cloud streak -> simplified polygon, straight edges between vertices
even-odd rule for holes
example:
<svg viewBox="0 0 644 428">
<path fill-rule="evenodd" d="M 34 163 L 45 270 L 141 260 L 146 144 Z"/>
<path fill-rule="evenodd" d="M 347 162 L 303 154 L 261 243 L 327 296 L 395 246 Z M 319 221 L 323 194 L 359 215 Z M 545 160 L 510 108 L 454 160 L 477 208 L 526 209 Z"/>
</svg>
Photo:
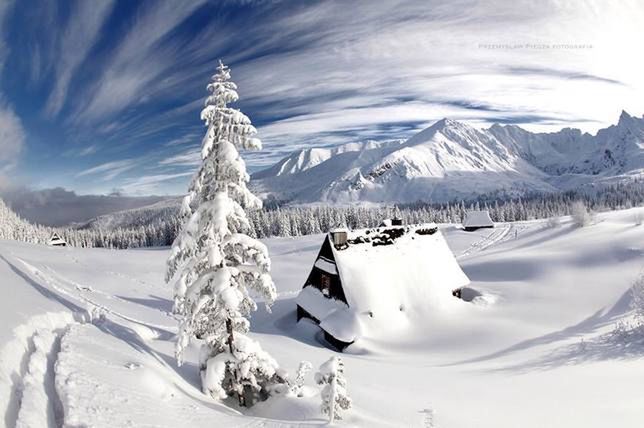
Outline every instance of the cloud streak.
<svg viewBox="0 0 644 428">
<path fill-rule="evenodd" d="M 91 1 L 80 1 L 77 8 L 69 19 L 69 22 L 60 42 L 60 55 L 54 66 L 56 79 L 53 89 L 47 101 L 46 107 L 47 115 L 56 116 L 64 105 L 71 80 L 79 67 L 87 57 L 90 50 L 96 42 L 100 30 L 113 7 L 113 0 L 95 0 Z"/>
<path fill-rule="evenodd" d="M 108 162 L 86 169 L 76 174 L 75 177 L 78 178 L 90 175 L 101 175 L 103 180 L 106 181 L 112 180 L 125 172 L 134 168 L 138 165 L 138 161 L 135 159 L 123 159 L 125 160 L 120 160 Z"/>
<path fill-rule="evenodd" d="M 75 184 L 75 177 L 101 178 L 91 183 L 94 189 L 128 186 L 138 192 L 153 188 L 180 194 L 198 160 L 198 147 L 204 130 L 199 118 L 207 82 L 218 57 L 230 64 L 242 98 L 237 106 L 252 118 L 264 143 L 264 152 L 243 154 L 250 169 L 267 166 L 292 149 L 316 145 L 332 145 L 354 140 L 404 138 L 445 116 L 485 127 L 496 121 L 519 124 L 534 131 L 550 131 L 569 125 L 591 132 L 614 121 L 622 109 L 641 115 L 644 96 L 644 59 L 640 56 L 644 7 L 640 1 L 628 0 L 619 3 L 574 1 L 432 0 L 353 1 L 350 6 L 341 1 L 307 2 L 209 2 L 202 0 L 123 2 L 69 2 L 65 8 L 54 4 L 30 13 L 22 1 L 9 9 L 20 11 L 7 21 L 12 37 L 4 51 L 29 53 L 10 56 L 12 103 L 27 124 L 46 124 L 34 134 L 45 135 L 56 143 L 37 146 L 63 166 L 45 179 Z M 24 83 L 20 74 L 34 74 L 39 84 L 21 91 L 14 89 Z M 156 188 L 148 181 L 135 182 L 138 176 L 162 178 Z M 76 153 L 61 161 L 56 153 Z M 97 164 L 89 167 L 84 162 L 89 155 Z M 31 72 L 17 66 L 28 61 Z"/>
<path fill-rule="evenodd" d="M 14 112 L 12 108 L 8 106 L 0 104 L 0 175 L 4 175 L 15 168 L 19 156 L 22 152 L 26 137 L 25 132 L 20 119 Z"/>
<path fill-rule="evenodd" d="M 155 54 L 163 37 L 167 35 L 178 25 L 195 11 L 206 0 L 177 0 L 149 4 L 147 9 L 143 15 L 131 28 L 109 62 L 96 85 L 88 102 L 78 114 L 78 120 L 103 118 L 121 110 L 136 102 L 143 96 L 142 89 L 162 73 L 169 65 L 167 59 Z"/>
</svg>

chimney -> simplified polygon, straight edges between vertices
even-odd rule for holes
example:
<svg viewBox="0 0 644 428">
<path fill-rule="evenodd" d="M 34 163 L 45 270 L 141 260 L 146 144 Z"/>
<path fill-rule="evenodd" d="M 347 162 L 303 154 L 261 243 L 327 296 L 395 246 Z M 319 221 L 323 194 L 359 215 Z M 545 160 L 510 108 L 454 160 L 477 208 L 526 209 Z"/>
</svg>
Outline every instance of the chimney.
<svg viewBox="0 0 644 428">
<path fill-rule="evenodd" d="M 346 229 L 342 228 L 330 230 L 330 234 L 333 244 L 336 248 L 340 248 L 347 245 L 348 234 Z"/>
</svg>

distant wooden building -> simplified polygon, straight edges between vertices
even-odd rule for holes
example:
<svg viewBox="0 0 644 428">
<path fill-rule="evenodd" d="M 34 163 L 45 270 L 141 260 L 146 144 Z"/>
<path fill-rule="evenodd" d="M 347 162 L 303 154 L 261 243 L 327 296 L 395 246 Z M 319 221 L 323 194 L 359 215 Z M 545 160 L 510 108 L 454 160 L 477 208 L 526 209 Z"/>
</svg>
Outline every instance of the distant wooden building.
<svg viewBox="0 0 644 428">
<path fill-rule="evenodd" d="M 325 238 L 308 277 L 296 300 L 298 321 L 304 318 L 310 319 L 322 329 L 326 342 L 336 349 L 342 351 L 360 337 L 383 333 L 408 324 L 411 316 L 442 306 L 444 301 L 453 300 L 452 291 L 468 284 L 469 280 L 460 268 L 435 224 L 405 226 L 397 225 L 351 231 L 340 229 L 333 230 Z"/>
<path fill-rule="evenodd" d="M 48 243 L 51 246 L 59 247 L 63 247 L 67 246 L 67 245 L 66 241 L 62 238 L 55 232 L 54 232 Z"/>
<path fill-rule="evenodd" d="M 483 210 L 479 211 L 470 211 L 466 212 L 465 220 L 463 222 L 463 227 L 465 231 L 474 231 L 483 228 L 493 228 L 494 224 L 487 210 Z"/>
</svg>

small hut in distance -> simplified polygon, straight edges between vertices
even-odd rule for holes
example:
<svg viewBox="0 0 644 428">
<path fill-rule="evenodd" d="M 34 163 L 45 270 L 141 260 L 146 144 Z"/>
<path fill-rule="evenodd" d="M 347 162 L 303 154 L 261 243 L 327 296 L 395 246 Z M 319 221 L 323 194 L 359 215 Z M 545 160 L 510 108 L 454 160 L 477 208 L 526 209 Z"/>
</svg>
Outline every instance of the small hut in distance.
<svg viewBox="0 0 644 428">
<path fill-rule="evenodd" d="M 48 243 L 50 246 L 59 247 L 63 247 L 67 246 L 67 245 L 66 241 L 62 238 L 55 232 L 54 232 Z"/>
<path fill-rule="evenodd" d="M 465 231 L 474 231 L 483 228 L 493 228 L 494 224 L 487 210 L 482 210 L 478 211 L 470 211 L 466 212 L 465 220 L 463 222 L 463 227 Z"/>
</svg>

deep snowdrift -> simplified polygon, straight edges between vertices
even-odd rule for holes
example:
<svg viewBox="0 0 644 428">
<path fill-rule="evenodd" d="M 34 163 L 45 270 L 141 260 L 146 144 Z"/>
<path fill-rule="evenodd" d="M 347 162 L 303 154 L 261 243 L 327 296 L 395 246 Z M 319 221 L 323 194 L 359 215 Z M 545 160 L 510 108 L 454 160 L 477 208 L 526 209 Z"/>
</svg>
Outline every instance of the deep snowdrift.
<svg viewBox="0 0 644 428">
<path fill-rule="evenodd" d="M 548 228 L 545 221 L 498 225 L 495 229 L 466 233 L 447 225 L 442 230 L 471 283 L 471 287 L 483 294 L 471 303 L 457 300 L 460 309 L 436 323 L 419 326 L 408 334 L 384 337 L 344 355 L 348 385 L 355 407 L 341 424 L 353 426 L 422 426 L 431 408 L 437 427 L 639 427 L 644 417 L 641 394 L 644 348 L 641 342 L 628 345 L 609 334 L 618 321 L 629 317 L 630 285 L 644 264 L 644 226 L 634 226 L 634 210 L 601 214 L 594 226 L 578 229 L 565 220 L 559 228 Z M 196 347 L 187 356 L 188 364 L 177 369 L 173 356 L 173 339 L 177 324 L 170 314 L 170 289 L 161 282 L 166 249 L 115 251 L 95 249 L 63 249 L 1 241 L 0 279 L 3 287 L 0 362 L 0 398 L 5 426 L 55 426 L 63 423 L 72 426 L 294 426 L 323 424 L 316 388 L 309 377 L 306 397 L 266 402 L 252 410 L 252 418 L 204 397 L 199 390 Z M 317 327 L 307 321 L 296 324 L 294 300 L 317 254 L 322 236 L 268 239 L 279 296 L 271 314 L 261 310 L 254 314 L 252 334 L 291 373 L 303 358 L 317 366 L 334 353 L 319 343 Z"/>
</svg>

